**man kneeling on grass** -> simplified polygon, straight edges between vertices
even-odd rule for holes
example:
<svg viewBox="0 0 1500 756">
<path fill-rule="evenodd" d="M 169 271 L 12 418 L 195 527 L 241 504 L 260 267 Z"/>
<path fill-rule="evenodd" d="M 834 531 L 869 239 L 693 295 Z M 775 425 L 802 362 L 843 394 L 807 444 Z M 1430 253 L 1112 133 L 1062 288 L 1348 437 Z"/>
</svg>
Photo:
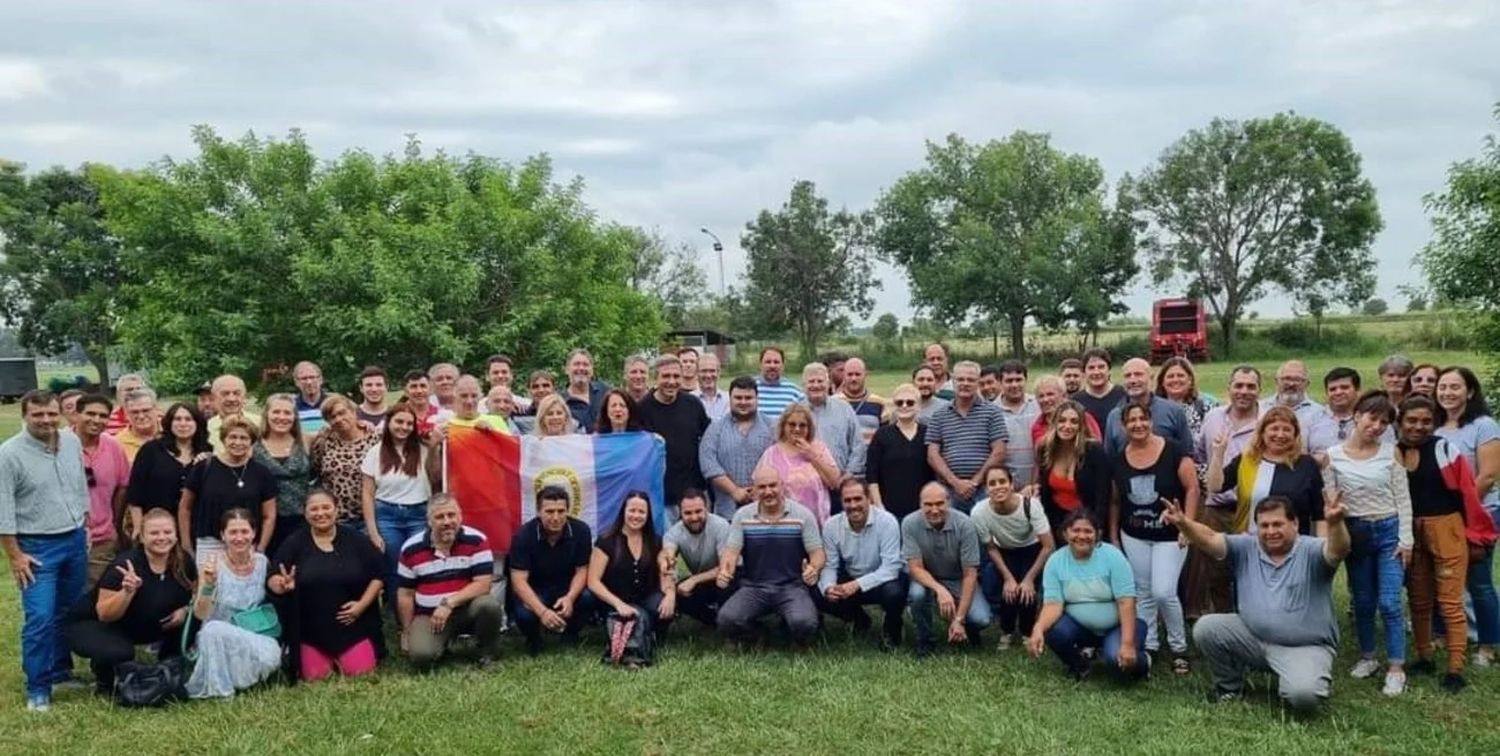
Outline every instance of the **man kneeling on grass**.
<svg viewBox="0 0 1500 756">
<path fill-rule="evenodd" d="M 773 468 L 763 466 L 756 469 L 751 480 L 755 502 L 742 507 L 734 514 L 728 540 L 721 554 L 717 585 L 724 590 L 738 577 L 740 586 L 724 603 L 718 614 L 718 631 L 730 640 L 742 643 L 758 640 L 758 618 L 773 613 L 786 623 L 795 649 L 802 650 L 817 630 L 820 617 L 808 586 L 815 584 L 824 565 L 825 554 L 814 515 L 803 505 L 783 498 L 780 474 Z"/>
<path fill-rule="evenodd" d="M 442 493 L 433 495 L 428 505 L 428 529 L 407 540 L 401 549 L 398 568 L 398 615 L 402 626 L 401 647 L 419 667 L 426 667 L 436 663 L 444 655 L 448 643 L 459 634 L 469 633 L 475 637 L 482 667 L 489 667 L 497 656 L 502 606 L 489 594 L 493 576 L 493 556 L 486 537 L 478 530 L 462 525 L 462 515 L 456 499 Z"/>
<path fill-rule="evenodd" d="M 966 642 L 976 646 L 980 644 L 979 632 L 992 623 L 992 610 L 977 585 L 981 551 L 978 532 L 969 517 L 951 507 L 947 490 L 940 483 L 930 482 L 921 488 L 919 495 L 920 509 L 907 515 L 901 522 L 902 555 L 907 561 L 910 577 L 908 596 L 917 635 L 915 654 L 919 658 L 930 656 L 937 646 L 931 621 L 934 607 L 947 625 L 946 639 L 951 645 Z"/>
<path fill-rule="evenodd" d="M 1236 584 L 1238 614 L 1213 614 L 1202 617 L 1194 628 L 1194 642 L 1210 665 L 1215 684 L 1214 697 L 1221 702 L 1240 698 L 1247 669 L 1266 669 L 1278 676 L 1280 696 L 1287 705 L 1302 712 L 1315 709 L 1330 695 L 1331 669 L 1337 651 L 1338 629 L 1333 610 L 1332 581 L 1340 562 L 1350 553 L 1350 542 L 1341 502 L 1333 495 L 1324 506 L 1327 538 L 1298 535 L 1298 521 L 1288 498 L 1270 495 L 1254 507 L 1255 535 L 1225 535 L 1190 520 L 1176 506 L 1166 505 L 1164 520 L 1178 526 L 1191 545 L 1216 560 L 1228 559 Z"/>
</svg>

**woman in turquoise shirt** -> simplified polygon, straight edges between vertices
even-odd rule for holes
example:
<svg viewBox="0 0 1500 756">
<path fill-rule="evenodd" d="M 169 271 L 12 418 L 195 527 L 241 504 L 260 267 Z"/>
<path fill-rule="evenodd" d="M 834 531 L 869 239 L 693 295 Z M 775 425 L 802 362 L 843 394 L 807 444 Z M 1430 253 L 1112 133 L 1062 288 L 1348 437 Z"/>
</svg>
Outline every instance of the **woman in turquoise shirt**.
<svg viewBox="0 0 1500 756">
<path fill-rule="evenodd" d="M 1044 645 L 1055 653 L 1075 679 L 1081 680 L 1089 674 L 1089 660 L 1084 654 L 1084 649 L 1097 648 L 1103 660 L 1129 679 L 1146 676 L 1150 666 L 1145 649 L 1146 625 L 1136 615 L 1136 594 L 1134 577 L 1125 555 L 1113 545 L 1100 542 L 1098 526 L 1085 511 L 1079 510 L 1070 514 L 1062 524 L 1068 548 L 1060 549 L 1049 557 L 1043 571 L 1043 606 L 1028 643 L 1028 650 L 1034 658 L 1040 656 Z"/>
</svg>

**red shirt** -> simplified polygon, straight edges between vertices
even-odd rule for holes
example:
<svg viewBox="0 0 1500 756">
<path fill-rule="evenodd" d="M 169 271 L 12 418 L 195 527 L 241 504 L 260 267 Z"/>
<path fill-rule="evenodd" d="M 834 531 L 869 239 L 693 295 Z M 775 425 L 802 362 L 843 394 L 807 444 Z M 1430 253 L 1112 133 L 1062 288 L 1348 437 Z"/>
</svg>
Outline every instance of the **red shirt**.
<svg viewBox="0 0 1500 756">
<path fill-rule="evenodd" d="M 128 426 L 128 419 L 124 408 L 122 406 L 114 409 L 109 416 L 105 429 L 105 433 L 109 435 L 116 435 L 125 430 Z"/>
<path fill-rule="evenodd" d="M 1048 475 L 1048 482 L 1053 495 L 1053 499 L 1059 508 L 1070 512 L 1077 509 L 1082 504 L 1078 494 L 1075 478 L 1064 477 L 1054 468 Z"/>
</svg>

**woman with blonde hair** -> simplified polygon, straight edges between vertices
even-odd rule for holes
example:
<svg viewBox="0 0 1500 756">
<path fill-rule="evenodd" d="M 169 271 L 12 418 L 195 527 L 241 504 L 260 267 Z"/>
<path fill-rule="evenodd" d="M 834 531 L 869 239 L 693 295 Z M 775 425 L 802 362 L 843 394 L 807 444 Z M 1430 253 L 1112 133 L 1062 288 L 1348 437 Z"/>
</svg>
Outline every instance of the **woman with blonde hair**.
<svg viewBox="0 0 1500 756">
<path fill-rule="evenodd" d="M 261 425 L 261 437 L 253 446 L 253 458 L 270 471 L 277 484 L 276 529 L 267 552 L 273 554 L 292 532 L 304 524 L 303 506 L 312 484 L 312 461 L 306 449 L 294 396 L 279 392 L 267 398 Z"/>
<path fill-rule="evenodd" d="M 576 423 L 568 409 L 566 402 L 560 394 L 549 394 L 535 404 L 536 417 L 532 433 L 538 437 L 564 436 L 573 433 Z"/>
<path fill-rule="evenodd" d="M 787 498 L 803 505 L 813 512 L 820 528 L 830 515 L 831 501 L 829 490 L 839 485 L 842 474 L 825 444 L 817 438 L 815 422 L 810 410 L 804 404 L 794 403 L 783 412 L 777 423 L 777 441 L 762 454 L 757 467 L 769 467 L 776 470 L 782 481 L 782 489 Z"/>
<path fill-rule="evenodd" d="M 1256 504 L 1272 495 L 1282 496 L 1291 501 L 1301 534 L 1323 536 L 1327 529 L 1323 521 L 1324 489 L 1320 467 L 1314 458 L 1306 452 L 1299 421 L 1292 409 L 1277 405 L 1267 410 L 1258 423 L 1253 437 L 1242 452 L 1226 462 L 1223 458 L 1228 444 L 1228 430 L 1211 440 L 1211 449 L 1206 468 L 1208 490 L 1215 493 L 1234 492 L 1237 498 L 1231 533 L 1254 532 L 1253 512 Z"/>
<path fill-rule="evenodd" d="M 895 389 L 888 404 L 890 415 L 889 421 L 878 428 L 872 437 L 866 453 L 866 478 L 872 503 L 883 507 L 898 519 L 917 510 L 920 488 L 935 477 L 926 456 L 925 427 L 919 420 L 920 391 L 912 383 L 903 383 Z"/>
</svg>

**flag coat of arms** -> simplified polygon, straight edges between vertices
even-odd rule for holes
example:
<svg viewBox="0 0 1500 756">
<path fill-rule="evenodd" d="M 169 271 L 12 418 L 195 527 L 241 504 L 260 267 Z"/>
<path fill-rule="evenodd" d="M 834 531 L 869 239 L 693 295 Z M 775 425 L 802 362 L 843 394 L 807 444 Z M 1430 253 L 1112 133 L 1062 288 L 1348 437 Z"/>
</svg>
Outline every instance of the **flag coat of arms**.
<svg viewBox="0 0 1500 756">
<path fill-rule="evenodd" d="M 513 534 L 536 513 L 536 496 L 545 486 L 557 485 L 568 493 L 572 515 L 584 521 L 597 535 L 612 526 L 629 491 L 645 491 L 651 500 L 653 521 L 659 534 L 664 526 L 665 443 L 658 435 L 642 432 L 551 437 L 511 436 L 480 429 L 449 426 L 445 459 L 446 489 L 460 502 L 465 523 L 485 533 L 495 554 L 508 554 Z"/>
</svg>

